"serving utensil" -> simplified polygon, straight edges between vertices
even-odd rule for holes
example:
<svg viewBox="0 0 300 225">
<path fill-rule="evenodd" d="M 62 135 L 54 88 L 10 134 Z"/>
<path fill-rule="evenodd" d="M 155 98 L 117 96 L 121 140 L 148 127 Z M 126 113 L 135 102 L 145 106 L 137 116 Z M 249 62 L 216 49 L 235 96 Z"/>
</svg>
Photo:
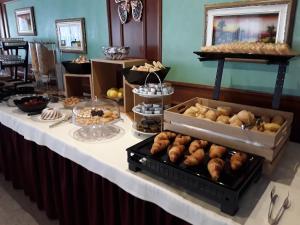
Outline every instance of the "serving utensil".
<svg viewBox="0 0 300 225">
<path fill-rule="evenodd" d="M 272 225 L 277 225 L 282 217 L 286 209 L 287 211 L 288 207 L 289 209 L 291 205 L 291 201 L 289 199 L 289 193 L 288 195 L 285 199 L 281 207 L 274 220 L 274 224 L 273 222 Z"/>
<path fill-rule="evenodd" d="M 275 186 L 274 186 L 271 191 L 270 196 L 271 200 L 269 208 L 268 217 L 268 221 L 270 225 L 278 225 L 279 222 L 283 215 L 285 211 L 286 210 L 291 207 L 291 202 L 289 199 L 289 193 L 288 195 L 285 199 L 275 218 L 272 217 L 273 209 L 275 204 L 278 197 L 277 193 L 276 195 L 275 192 Z"/>
<path fill-rule="evenodd" d="M 277 193 L 276 195 L 275 192 L 275 186 L 274 186 L 271 191 L 270 196 L 271 199 L 269 207 L 268 217 L 268 221 L 270 225 L 272 225 L 274 223 L 274 219 L 272 217 L 273 209 L 275 204 L 278 197 Z"/>
</svg>

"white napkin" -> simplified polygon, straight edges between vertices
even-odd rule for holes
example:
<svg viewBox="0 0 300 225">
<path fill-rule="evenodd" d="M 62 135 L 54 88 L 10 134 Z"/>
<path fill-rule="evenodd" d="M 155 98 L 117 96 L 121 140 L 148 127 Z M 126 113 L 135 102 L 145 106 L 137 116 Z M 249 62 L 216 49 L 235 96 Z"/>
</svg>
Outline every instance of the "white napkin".
<svg viewBox="0 0 300 225">
<path fill-rule="evenodd" d="M 273 210 L 273 217 L 274 219 L 287 195 L 289 194 L 289 198 L 291 202 L 291 207 L 285 211 L 278 225 L 300 225 L 300 190 L 280 183 L 270 182 L 270 183 L 261 198 L 256 206 L 250 215 L 245 224 L 246 225 L 268 225 L 268 213 L 270 201 L 270 194 L 273 187 L 275 186 L 275 190 L 276 194 L 280 197 L 277 199 L 276 204 Z"/>
</svg>

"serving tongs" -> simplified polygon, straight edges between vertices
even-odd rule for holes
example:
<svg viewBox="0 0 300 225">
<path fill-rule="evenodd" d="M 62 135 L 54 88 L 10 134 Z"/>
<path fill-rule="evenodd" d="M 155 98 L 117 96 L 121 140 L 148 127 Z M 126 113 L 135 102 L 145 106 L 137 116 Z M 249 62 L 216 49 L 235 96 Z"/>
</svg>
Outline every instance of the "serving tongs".
<svg viewBox="0 0 300 225">
<path fill-rule="evenodd" d="M 273 211 L 274 206 L 279 195 L 275 194 L 275 186 L 274 186 L 271 191 L 271 192 L 270 196 L 271 200 L 269 208 L 268 217 L 268 221 L 270 225 L 277 225 L 282 217 L 286 209 L 290 208 L 291 204 L 291 201 L 289 199 L 289 193 L 288 195 L 285 199 L 275 218 L 272 217 Z"/>
<path fill-rule="evenodd" d="M 261 120 L 263 119 L 260 118 L 256 119 L 256 121 L 254 125 L 252 124 L 248 125 L 242 124 L 241 127 L 242 130 L 250 129 L 256 126 L 259 127 L 261 126 L 263 121 Z"/>
</svg>

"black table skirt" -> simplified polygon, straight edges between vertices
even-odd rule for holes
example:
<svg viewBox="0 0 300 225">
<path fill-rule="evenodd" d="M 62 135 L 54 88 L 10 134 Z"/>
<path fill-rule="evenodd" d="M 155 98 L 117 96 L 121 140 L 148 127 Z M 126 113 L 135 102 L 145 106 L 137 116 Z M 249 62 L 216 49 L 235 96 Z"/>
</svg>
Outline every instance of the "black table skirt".
<svg viewBox="0 0 300 225">
<path fill-rule="evenodd" d="M 44 210 L 50 219 L 58 219 L 61 225 L 149 225 L 188 225 L 188 223 L 168 213 L 155 204 L 134 197 L 106 179 L 98 175 L 87 170 L 81 166 L 57 154 L 46 147 L 38 145 L 35 143 L 24 139 L 24 137 L 0 123 L 0 170 L 4 175 L 5 179 L 11 181 L 15 189 L 23 189 L 25 194 L 36 203 L 39 209 Z"/>
</svg>

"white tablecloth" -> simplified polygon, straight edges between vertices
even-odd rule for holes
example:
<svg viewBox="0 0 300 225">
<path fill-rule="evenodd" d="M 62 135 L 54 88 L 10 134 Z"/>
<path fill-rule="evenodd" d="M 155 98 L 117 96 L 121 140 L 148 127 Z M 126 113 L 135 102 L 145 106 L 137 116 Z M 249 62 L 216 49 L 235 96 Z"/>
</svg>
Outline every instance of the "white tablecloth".
<svg viewBox="0 0 300 225">
<path fill-rule="evenodd" d="M 141 139 L 133 134 L 131 130 L 132 123 L 126 115 L 122 115 L 124 122 L 118 122 L 116 125 L 120 127 L 122 131 L 118 136 L 109 141 L 94 143 L 85 143 L 77 141 L 71 135 L 77 127 L 70 123 L 65 123 L 52 129 L 48 128 L 49 124 L 35 121 L 20 111 L 16 108 L 7 107 L 5 103 L 0 103 L 0 122 L 10 128 L 22 135 L 28 140 L 36 142 L 37 144 L 46 146 L 60 155 L 73 161 L 91 171 L 107 179 L 116 184 L 127 192 L 141 199 L 152 202 L 156 204 L 168 212 L 192 224 L 211 225 L 236 224 L 259 225 L 268 224 L 267 215 L 269 200 L 269 193 L 272 186 L 276 185 L 282 200 L 289 191 L 292 202 L 292 208 L 287 211 L 280 224 L 294 225 L 299 224 L 300 216 L 299 198 L 300 194 L 300 173 L 297 169 L 297 165 L 300 161 L 300 145 L 295 143 L 289 143 L 283 159 L 274 173 L 271 177 L 263 177 L 245 193 L 240 203 L 240 208 L 236 216 L 231 217 L 219 211 L 218 204 L 202 197 L 193 195 L 177 187 L 173 187 L 158 179 L 141 173 L 135 173 L 128 170 L 127 157 L 125 149 L 141 141 Z"/>
</svg>

